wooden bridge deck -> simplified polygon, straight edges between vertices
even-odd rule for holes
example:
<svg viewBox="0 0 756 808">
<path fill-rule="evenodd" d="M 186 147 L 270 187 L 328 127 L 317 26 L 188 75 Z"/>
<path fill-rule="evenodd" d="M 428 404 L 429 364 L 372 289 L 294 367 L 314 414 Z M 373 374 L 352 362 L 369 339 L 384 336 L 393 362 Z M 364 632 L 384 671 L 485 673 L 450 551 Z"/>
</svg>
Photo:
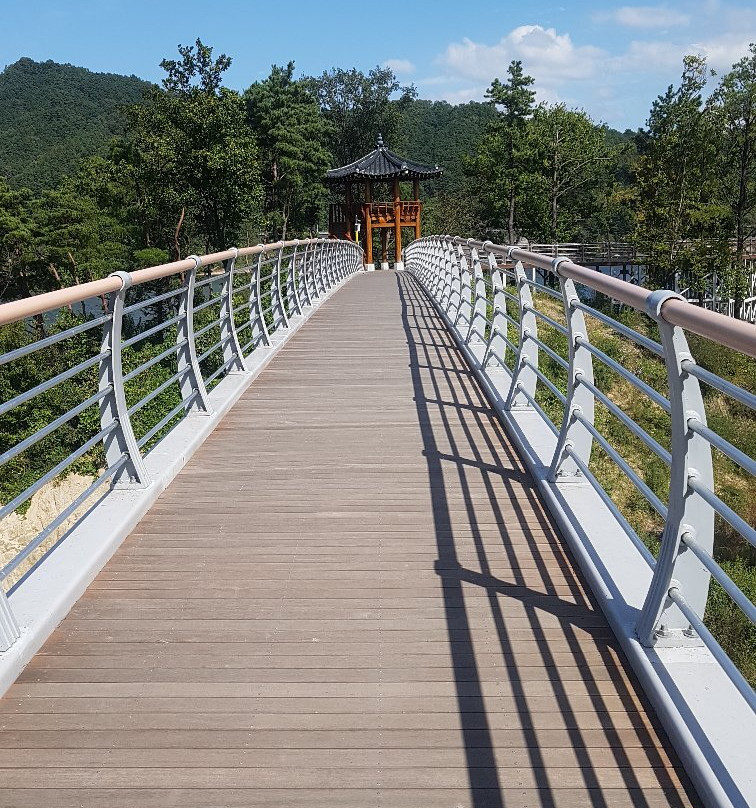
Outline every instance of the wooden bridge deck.
<svg viewBox="0 0 756 808">
<path fill-rule="evenodd" d="M 318 311 L 239 402 L 126 542 L 0 704 L 0 805 L 54 808 L 269 806 L 285 808 L 471 808 L 685 806 L 697 802 L 625 665 L 604 619 L 596 612 L 520 461 L 433 310 L 409 276 L 386 272 L 358 275 Z"/>
</svg>

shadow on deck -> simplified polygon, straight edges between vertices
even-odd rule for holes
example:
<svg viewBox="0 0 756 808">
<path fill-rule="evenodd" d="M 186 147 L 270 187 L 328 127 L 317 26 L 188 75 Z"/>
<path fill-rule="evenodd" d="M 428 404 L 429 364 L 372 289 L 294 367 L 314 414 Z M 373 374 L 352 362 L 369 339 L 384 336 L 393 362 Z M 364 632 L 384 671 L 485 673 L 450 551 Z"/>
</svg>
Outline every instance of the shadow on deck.
<svg viewBox="0 0 756 808">
<path fill-rule="evenodd" d="M 682 806 L 698 803 L 624 662 L 605 620 L 596 610 L 505 433 L 429 301 L 409 274 L 359 274 L 325 304 L 242 398 L 116 554 L 0 704 L 3 806 L 235 806 L 443 808 Z"/>
</svg>

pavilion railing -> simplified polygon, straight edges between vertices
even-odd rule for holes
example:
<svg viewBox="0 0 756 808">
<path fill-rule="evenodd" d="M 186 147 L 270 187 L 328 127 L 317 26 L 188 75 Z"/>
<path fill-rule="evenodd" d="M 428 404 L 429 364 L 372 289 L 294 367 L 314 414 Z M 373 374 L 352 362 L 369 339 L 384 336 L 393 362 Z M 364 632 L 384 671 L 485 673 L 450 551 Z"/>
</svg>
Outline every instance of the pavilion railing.
<svg viewBox="0 0 756 808">
<path fill-rule="evenodd" d="M 113 488 L 145 488 L 152 482 L 144 460 L 159 442 L 187 416 L 213 414 L 208 392 L 228 374 L 246 374 L 254 357 L 329 290 L 363 267 L 363 251 L 351 242 L 318 239 L 298 240 L 227 250 L 132 272 L 117 272 L 104 279 L 0 305 L 0 389 L 5 397 L 0 406 L 0 481 L 4 495 L 0 510 L 0 522 L 26 512 L 35 493 L 82 468 L 88 484 L 36 531 L 5 552 L 0 572 L 0 651 L 9 648 L 19 632 L 5 596 L 68 532 L 94 502 Z"/>
<path fill-rule="evenodd" d="M 715 515 L 746 542 L 756 548 L 756 528 L 720 497 L 723 482 L 713 477 L 712 448 L 723 455 L 753 483 L 756 460 L 717 433 L 708 422 L 701 386 L 709 387 L 746 412 L 756 410 L 756 396 L 695 363 L 685 331 L 756 358 L 755 326 L 691 305 L 674 292 L 649 290 L 572 263 L 569 257 L 541 255 L 521 249 L 446 236 L 419 239 L 405 249 L 405 263 L 439 307 L 458 340 L 471 348 L 481 372 L 502 390 L 503 410 L 534 412 L 555 439 L 547 479 L 558 485 L 590 484 L 653 571 L 634 630 L 643 646 L 705 644 L 752 709 L 756 709 L 755 692 L 703 622 L 712 576 L 751 623 L 756 626 L 756 607 L 713 557 Z M 654 555 L 601 483 L 590 462 L 597 448 L 644 500 L 661 523 L 658 552 Z M 666 379 L 665 391 L 643 379 L 642 359 L 627 367 L 591 341 L 587 325 L 591 321 L 607 330 L 608 338 L 631 342 L 644 362 L 660 363 L 659 376 Z M 623 444 L 601 430 L 609 418 L 666 470 L 665 485 L 652 485 L 623 455 Z M 655 437 L 626 413 L 625 401 L 610 399 L 600 381 L 610 375 L 622 382 L 626 395 L 644 398 L 651 417 L 660 425 Z M 620 320 L 616 303 L 645 314 L 655 324 L 658 340 Z"/>
</svg>

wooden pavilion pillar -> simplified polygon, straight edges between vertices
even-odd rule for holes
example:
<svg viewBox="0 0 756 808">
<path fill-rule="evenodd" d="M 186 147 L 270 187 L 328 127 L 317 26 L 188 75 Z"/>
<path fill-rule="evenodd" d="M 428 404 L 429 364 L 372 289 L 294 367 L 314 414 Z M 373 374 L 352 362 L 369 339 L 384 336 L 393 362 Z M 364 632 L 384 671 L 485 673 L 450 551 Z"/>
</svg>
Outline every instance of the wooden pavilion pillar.
<svg viewBox="0 0 756 808">
<path fill-rule="evenodd" d="M 362 207 L 365 212 L 366 246 L 366 262 L 369 266 L 373 265 L 373 243 L 372 220 L 370 206 L 372 199 L 372 192 L 371 181 L 367 180 L 365 188 L 365 205 Z"/>
<path fill-rule="evenodd" d="M 415 221 L 415 239 L 421 239 L 421 212 L 418 205 Z M 419 203 L 419 180 L 415 179 L 413 182 L 413 193 L 415 201 Z"/>
<path fill-rule="evenodd" d="M 347 182 L 345 186 L 346 229 L 346 237 L 351 240 L 354 240 L 354 210 L 352 188 L 351 182 Z"/>
<path fill-rule="evenodd" d="M 402 260 L 401 252 L 402 248 L 401 239 L 401 210 L 400 187 L 399 179 L 395 178 L 393 182 L 394 206 L 395 253 L 395 265 L 401 264 Z"/>
</svg>

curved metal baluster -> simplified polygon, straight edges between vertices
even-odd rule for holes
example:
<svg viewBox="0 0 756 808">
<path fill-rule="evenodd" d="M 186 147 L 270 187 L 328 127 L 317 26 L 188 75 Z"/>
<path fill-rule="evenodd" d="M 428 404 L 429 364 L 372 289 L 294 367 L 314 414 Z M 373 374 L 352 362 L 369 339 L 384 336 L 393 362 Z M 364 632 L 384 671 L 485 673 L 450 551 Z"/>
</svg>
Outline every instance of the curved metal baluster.
<svg viewBox="0 0 756 808">
<path fill-rule="evenodd" d="M 289 259 L 286 284 L 286 297 L 288 313 L 289 317 L 302 314 L 302 308 L 299 295 L 299 290 L 297 274 L 297 263 L 298 257 L 299 241 L 296 241 Z"/>
<path fill-rule="evenodd" d="M 518 290 L 520 324 L 519 339 L 519 348 L 514 370 L 511 387 L 505 405 L 505 409 L 531 409 L 531 403 L 521 390 L 534 399 L 536 391 L 537 376 L 534 370 L 525 363 L 526 359 L 538 368 L 538 345 L 533 339 L 538 337 L 537 320 L 533 310 L 533 301 L 530 287 L 526 282 L 527 276 L 522 262 L 518 261 L 515 267 L 515 274 Z"/>
<path fill-rule="evenodd" d="M 132 283 L 129 272 L 118 272 L 111 275 L 120 278 L 122 285 L 121 290 L 110 295 L 111 321 L 104 326 L 101 351 L 108 355 L 99 364 L 99 391 L 110 391 L 99 403 L 99 409 L 101 429 L 105 430 L 116 423 L 118 428 L 107 434 L 103 442 L 107 467 L 113 466 L 125 455 L 129 459 L 116 472 L 111 481 L 112 486 L 120 488 L 130 486 L 147 487 L 152 481 L 146 468 L 134 434 L 125 396 L 122 363 L 122 334 L 123 312 L 126 294 Z"/>
<path fill-rule="evenodd" d="M 568 385 L 562 425 L 550 470 L 550 480 L 563 482 L 568 479 L 584 479 L 581 470 L 573 458 L 564 451 L 569 447 L 586 466 L 589 462 L 594 438 L 585 425 L 574 417 L 579 414 L 590 423 L 594 423 L 595 400 L 592 391 L 580 382 L 594 383 L 592 355 L 585 345 L 589 340 L 584 314 L 575 305 L 580 302 L 573 281 L 559 276 L 568 331 Z M 554 271 L 559 275 L 558 268 L 560 263 L 570 259 L 556 258 L 553 263 Z"/>
<path fill-rule="evenodd" d="M 262 303 L 262 288 L 261 277 L 262 261 L 266 251 L 263 249 L 258 255 L 257 263 L 252 273 L 252 280 L 249 299 L 250 307 L 250 315 L 252 338 L 252 349 L 254 350 L 261 345 L 270 346 L 270 337 L 264 315 Z"/>
<path fill-rule="evenodd" d="M 192 255 L 187 258 L 195 261 L 195 265 L 186 275 L 183 294 L 180 299 L 176 336 L 178 369 L 182 399 L 185 403 L 185 413 L 189 413 L 195 405 L 200 412 L 211 415 L 213 411 L 197 359 L 194 331 L 194 293 L 197 269 L 201 262 L 199 257 Z"/>
<path fill-rule="evenodd" d="M 289 328 L 288 318 L 285 307 L 281 281 L 281 270 L 285 246 L 282 242 L 279 246 L 274 270 L 272 274 L 271 287 L 271 313 L 273 320 L 273 327 L 275 331 L 282 327 Z"/>
<path fill-rule="evenodd" d="M 224 279 L 221 295 L 220 314 L 220 335 L 223 354 L 223 361 L 228 373 L 246 372 L 247 368 L 242 352 L 234 318 L 233 302 L 235 262 L 238 256 L 238 250 L 234 246 L 234 256 L 223 263 L 226 275 Z"/>
<path fill-rule="evenodd" d="M 714 490 L 711 446 L 705 438 L 688 428 L 688 421 L 694 419 L 706 426 L 706 413 L 698 379 L 684 370 L 683 363 L 693 362 L 684 332 L 663 320 L 662 307 L 667 300 L 682 297 L 668 290 L 651 293 L 647 305 L 647 312 L 658 324 L 667 369 L 671 410 L 671 438 L 672 456 L 668 510 L 655 571 L 637 626 L 637 635 L 644 645 L 662 643 L 666 645 L 699 644 L 701 640 L 695 639 L 688 620 L 669 596 L 670 589 L 675 588 L 682 592 L 688 606 L 703 620 L 711 575 L 681 541 L 683 534 L 689 534 L 706 553 L 713 555 L 714 509 L 688 486 L 689 477 L 694 476 L 710 489 Z"/>
</svg>

